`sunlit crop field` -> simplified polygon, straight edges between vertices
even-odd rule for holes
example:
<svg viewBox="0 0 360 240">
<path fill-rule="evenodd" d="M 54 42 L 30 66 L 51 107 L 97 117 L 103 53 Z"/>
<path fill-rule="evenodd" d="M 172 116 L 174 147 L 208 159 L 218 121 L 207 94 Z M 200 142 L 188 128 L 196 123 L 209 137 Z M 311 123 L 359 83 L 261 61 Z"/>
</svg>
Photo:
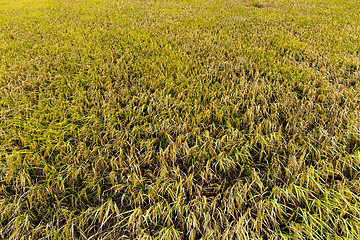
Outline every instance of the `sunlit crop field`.
<svg viewBox="0 0 360 240">
<path fill-rule="evenodd" d="M 0 239 L 162 239 L 176 240 L 215 239 L 360 239 L 360 2 L 355 0 L 48 0 L 0 0 Z"/>
</svg>

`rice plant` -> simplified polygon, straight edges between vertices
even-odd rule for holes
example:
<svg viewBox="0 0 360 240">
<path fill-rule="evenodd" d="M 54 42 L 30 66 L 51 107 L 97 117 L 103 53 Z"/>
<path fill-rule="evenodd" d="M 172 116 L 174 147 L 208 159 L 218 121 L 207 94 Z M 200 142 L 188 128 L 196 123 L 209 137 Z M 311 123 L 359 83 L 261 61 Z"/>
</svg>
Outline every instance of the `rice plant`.
<svg viewBox="0 0 360 240">
<path fill-rule="evenodd" d="M 59 0 L 0 0 L 0 239 L 216 239 L 360 239 L 360 37 L 359 3 L 347 0 L 260 0 L 189 0 L 183 1 L 161 0 Z"/>
</svg>

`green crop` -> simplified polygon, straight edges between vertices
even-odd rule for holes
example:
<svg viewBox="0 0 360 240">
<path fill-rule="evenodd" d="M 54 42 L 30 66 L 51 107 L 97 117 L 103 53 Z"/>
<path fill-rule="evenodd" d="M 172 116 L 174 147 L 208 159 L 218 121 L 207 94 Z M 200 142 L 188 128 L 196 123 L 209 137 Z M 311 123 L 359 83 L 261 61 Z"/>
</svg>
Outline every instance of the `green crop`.
<svg viewBox="0 0 360 240">
<path fill-rule="evenodd" d="M 0 239 L 213 239 L 360 239 L 360 5 L 358 1 L 342 0 L 37 0 L 0 0 Z"/>
</svg>

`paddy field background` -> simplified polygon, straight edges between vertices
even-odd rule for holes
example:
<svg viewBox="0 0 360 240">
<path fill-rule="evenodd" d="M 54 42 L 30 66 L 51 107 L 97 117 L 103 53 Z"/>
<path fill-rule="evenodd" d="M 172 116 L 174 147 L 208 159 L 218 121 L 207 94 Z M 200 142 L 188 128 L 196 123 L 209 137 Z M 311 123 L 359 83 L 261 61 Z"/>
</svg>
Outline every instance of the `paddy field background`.
<svg viewBox="0 0 360 240">
<path fill-rule="evenodd" d="M 360 34 L 360 2 L 352 0 L 145 0 L 46 0 L 0 0 L 0 239 L 283 239 L 360 239 Z"/>
</svg>

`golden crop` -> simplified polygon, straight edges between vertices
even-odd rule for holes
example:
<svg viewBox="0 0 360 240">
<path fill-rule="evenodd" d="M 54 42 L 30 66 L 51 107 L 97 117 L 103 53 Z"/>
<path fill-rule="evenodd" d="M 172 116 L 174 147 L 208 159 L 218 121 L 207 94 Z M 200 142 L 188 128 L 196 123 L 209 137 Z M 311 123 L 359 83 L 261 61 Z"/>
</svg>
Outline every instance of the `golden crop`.
<svg viewBox="0 0 360 240">
<path fill-rule="evenodd" d="M 219 239 L 360 239 L 360 33 L 359 2 L 347 0 L 92 0 L 0 0 L 0 239 Z"/>
</svg>

